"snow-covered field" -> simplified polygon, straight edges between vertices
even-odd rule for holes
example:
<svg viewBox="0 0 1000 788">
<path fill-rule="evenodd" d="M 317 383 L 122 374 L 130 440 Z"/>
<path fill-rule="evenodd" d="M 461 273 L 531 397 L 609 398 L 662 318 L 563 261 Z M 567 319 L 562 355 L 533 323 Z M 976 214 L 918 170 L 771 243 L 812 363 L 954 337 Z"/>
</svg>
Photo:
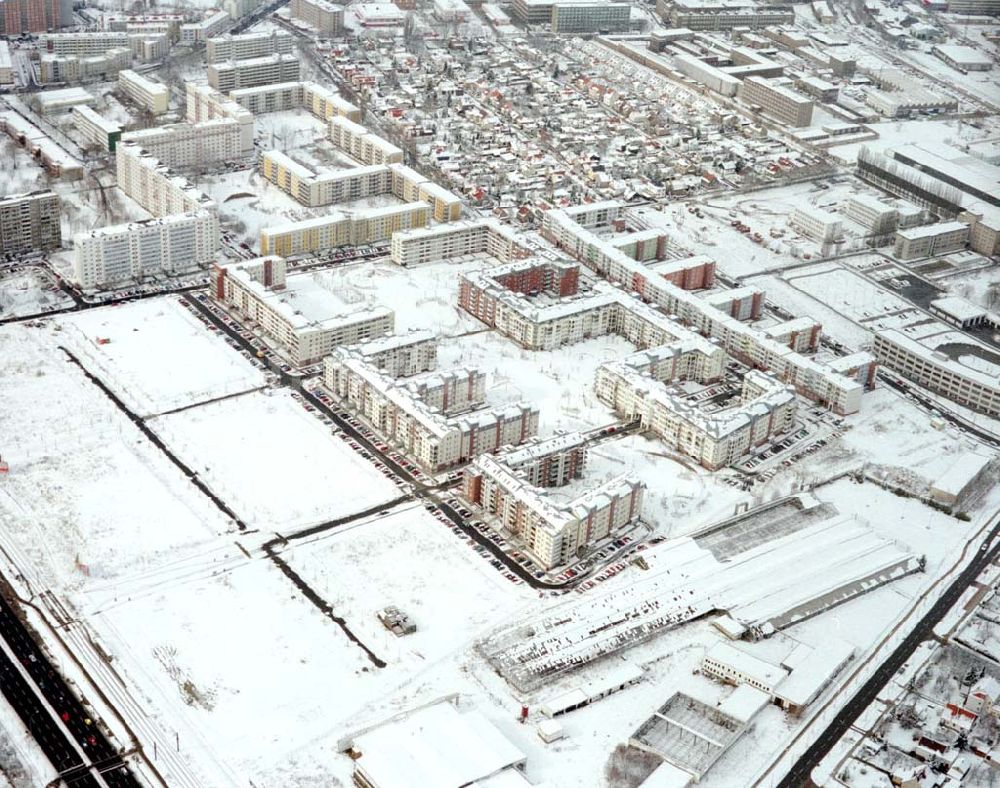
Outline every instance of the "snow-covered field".
<svg viewBox="0 0 1000 788">
<path fill-rule="evenodd" d="M 150 420 L 153 428 L 246 523 L 265 529 L 283 529 L 331 520 L 384 502 L 397 495 L 399 490 L 318 419 L 303 409 L 284 389 L 251 393 Z"/>
<path fill-rule="evenodd" d="M 14 324 L 0 330 L 0 432 L 3 457 L 11 469 L 0 484 L 0 539 L 22 568 L 21 574 L 38 588 L 69 590 L 117 578 L 204 543 L 232 526 L 203 496 L 192 494 L 190 483 L 57 348 L 63 337 L 49 328 L 33 329 Z"/>
<path fill-rule="evenodd" d="M 531 603 L 532 595 L 513 586 L 420 506 L 410 504 L 391 513 L 327 532 L 309 541 L 282 549 L 281 555 L 332 607 L 334 612 L 388 666 L 379 668 L 332 622 L 303 598 L 273 564 L 263 558 L 244 562 L 219 575 L 181 582 L 99 614 L 93 619 L 97 631 L 117 656 L 119 669 L 139 684 L 157 710 L 179 728 L 182 744 L 192 730 L 193 741 L 184 748 L 208 785 L 247 784 L 274 786 L 330 784 L 331 762 L 325 763 L 320 781 L 310 783 L 298 768 L 288 769 L 295 759 L 325 752 L 332 762 L 332 745 L 372 703 L 392 702 L 423 685 L 426 674 L 468 649 L 470 640 L 491 621 Z M 419 630 L 412 636 L 397 638 L 379 625 L 374 612 L 391 603 L 413 615 Z M 246 720 L 256 720 L 255 733 L 247 736 Z M 259 783 L 257 775 L 271 772 L 271 777 Z M 213 772 L 216 759 L 227 768 Z"/>
<path fill-rule="evenodd" d="M 441 262 L 405 269 L 388 260 L 371 263 L 352 264 L 317 273 L 333 290 L 350 302 L 365 300 L 371 303 L 378 303 L 395 311 L 397 333 L 413 328 L 430 328 L 442 336 L 441 344 L 442 350 L 451 341 L 446 338 L 482 329 L 486 327 L 458 307 L 458 277 L 462 272 L 487 267 L 496 262 L 481 259 L 457 262 Z"/>
<path fill-rule="evenodd" d="M 219 336 L 206 330 L 204 325 L 172 295 L 132 302 L 124 305 L 89 310 L 63 316 L 57 321 L 63 330 L 62 342 L 85 360 L 116 393 L 143 415 L 155 414 L 238 393 L 262 386 L 265 381 L 262 372 Z M 100 345 L 99 340 L 110 340 Z"/>
</svg>

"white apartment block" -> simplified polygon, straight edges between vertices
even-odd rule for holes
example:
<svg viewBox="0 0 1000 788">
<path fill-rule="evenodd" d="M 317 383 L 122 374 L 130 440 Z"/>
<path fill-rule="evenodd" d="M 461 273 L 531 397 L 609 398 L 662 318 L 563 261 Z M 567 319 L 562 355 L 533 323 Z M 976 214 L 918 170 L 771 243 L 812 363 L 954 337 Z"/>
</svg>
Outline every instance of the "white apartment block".
<svg viewBox="0 0 1000 788">
<path fill-rule="evenodd" d="M 135 281 L 151 275 L 169 274 L 194 268 L 214 260 L 219 244 L 219 228 L 217 215 L 212 211 L 198 211 L 97 229 L 90 232 L 77 234 L 74 239 L 75 264 L 74 279 L 84 289 L 115 287 L 125 282 Z"/>
<path fill-rule="evenodd" d="M 89 107 L 84 105 L 74 106 L 71 112 L 75 126 L 88 141 L 105 151 L 113 152 L 122 135 L 122 130 L 120 125 L 104 118 Z"/>
<path fill-rule="evenodd" d="M 485 408 L 485 375 L 473 369 L 461 369 L 444 372 L 426 371 L 411 377 L 395 377 L 382 371 L 366 356 L 351 347 L 336 347 L 324 363 L 324 385 L 335 397 L 379 432 L 385 440 L 406 453 L 422 466 L 434 472 L 454 466 L 486 452 L 494 451 L 502 446 L 519 444 L 538 433 L 538 410 L 525 402 Z"/>
<path fill-rule="evenodd" d="M 778 324 L 765 330 L 765 334 L 770 338 L 786 345 L 793 350 L 801 353 L 812 352 L 818 349 L 821 335 L 821 324 L 810 317 L 801 317 Z"/>
<path fill-rule="evenodd" d="M 747 105 L 759 107 L 764 113 L 789 126 L 798 128 L 809 126 L 811 122 L 814 103 L 812 99 L 803 96 L 790 88 L 791 80 L 786 78 L 776 78 L 768 79 L 758 76 L 750 76 L 742 81 L 739 91 L 739 98 Z"/>
<path fill-rule="evenodd" d="M 769 338 L 751 326 L 747 326 L 696 295 L 652 272 L 646 264 L 634 260 L 593 233 L 590 229 L 606 225 L 620 217 L 623 211 L 621 202 L 588 205 L 566 210 L 549 210 L 543 218 L 543 235 L 575 258 L 612 282 L 623 286 L 700 333 L 713 339 L 728 353 L 750 366 L 770 372 L 808 398 L 827 404 L 839 414 L 853 413 L 860 409 L 863 386 Z"/>
<path fill-rule="evenodd" d="M 48 251 L 62 245 L 59 196 L 50 191 L 37 191 L 31 193 L 17 194 L 0 197 L 0 251 L 4 254 L 24 254 L 36 251 Z"/>
<path fill-rule="evenodd" d="M 412 329 L 405 334 L 395 334 L 372 340 L 353 346 L 352 349 L 378 370 L 391 377 L 407 377 L 434 370 L 437 359 L 437 341 L 433 332 L 425 329 Z"/>
<path fill-rule="evenodd" d="M 407 267 L 472 255 L 486 254 L 502 262 L 508 262 L 530 256 L 530 249 L 520 243 L 515 232 L 495 219 L 465 220 L 419 229 L 394 233 L 391 240 L 391 258 L 396 264 Z"/>
<path fill-rule="evenodd" d="M 535 438 L 518 448 L 508 449 L 494 456 L 483 454 L 466 468 L 463 475 L 463 496 L 495 519 L 496 525 L 518 538 L 543 568 L 549 569 L 572 562 L 587 549 L 640 519 L 645 485 L 632 474 L 623 474 L 587 491 L 568 502 L 558 502 L 547 494 L 546 489 L 563 486 L 581 477 L 586 459 L 586 438 L 578 432 L 542 440 Z"/>
<path fill-rule="evenodd" d="M 166 113 L 169 109 L 170 90 L 165 84 L 153 81 L 131 70 L 122 70 L 118 76 L 118 88 L 134 102 L 141 107 L 156 115 Z"/>
<path fill-rule="evenodd" d="M 789 225 L 803 235 L 821 244 L 831 242 L 842 237 L 842 224 L 839 217 L 832 213 L 812 206 L 801 206 L 793 209 L 789 217 Z"/>
<path fill-rule="evenodd" d="M 232 23 L 232 19 L 226 11 L 219 10 L 212 13 L 199 22 L 182 24 L 179 30 L 180 42 L 189 45 L 199 44 L 226 31 Z"/>
<path fill-rule="evenodd" d="M 120 143 L 116 150 L 116 161 L 118 185 L 130 197 L 155 216 L 162 217 L 170 214 L 195 212 L 203 210 L 216 211 L 216 205 L 205 195 L 200 192 L 186 179 L 175 174 L 155 157 L 143 151 L 141 147 L 131 143 Z"/>
<path fill-rule="evenodd" d="M 45 33 L 38 36 L 39 49 L 43 52 L 59 55 L 85 57 L 93 55 L 102 54 L 110 49 L 122 48 L 130 49 L 129 35 L 125 32 L 94 31 L 94 32 L 60 33 Z"/>
<path fill-rule="evenodd" d="M 792 24 L 796 20 L 792 6 L 758 5 L 752 2 L 715 3 L 704 0 L 657 0 L 656 10 L 670 28 L 685 28 L 696 31 L 725 31 L 740 27 L 748 27 L 756 29 Z"/>
<path fill-rule="evenodd" d="M 39 43 L 43 53 L 61 56 L 73 56 L 81 58 L 103 55 L 112 49 L 127 49 L 136 57 L 144 61 L 152 61 L 163 57 L 169 52 L 169 39 L 161 33 L 143 32 L 122 32 L 96 31 L 93 32 L 44 34 L 39 37 Z"/>
<path fill-rule="evenodd" d="M 291 0 L 290 11 L 292 17 L 303 22 L 322 34 L 327 35 L 340 33 L 344 28 L 344 8 L 324 0 Z"/>
<path fill-rule="evenodd" d="M 229 98 L 251 113 L 255 116 L 266 113 L 291 110 L 302 106 L 302 82 L 282 82 L 230 91 Z"/>
<path fill-rule="evenodd" d="M 273 150 L 261 154 L 260 173 L 268 180 L 304 205 L 315 207 L 348 201 L 388 193 L 391 181 L 389 169 L 383 165 L 375 165 L 318 173 L 293 160 L 280 151 Z"/>
<path fill-rule="evenodd" d="M 306 81 L 302 83 L 303 89 L 303 106 L 315 116 L 322 120 L 328 120 L 337 115 L 345 117 L 353 121 L 360 122 L 362 117 L 361 109 L 345 99 L 337 93 L 313 82 Z"/>
<path fill-rule="evenodd" d="M 145 34 L 130 35 L 130 43 L 133 55 L 143 62 L 160 61 L 168 56 L 171 44 L 169 36 L 165 33 Z"/>
<path fill-rule="evenodd" d="M 209 64 L 207 68 L 208 84 L 222 93 L 228 93 L 233 90 L 260 85 L 296 81 L 300 80 L 300 62 L 296 56 L 288 54 L 277 54 L 269 56 Z"/>
<path fill-rule="evenodd" d="M 996 376 L 960 363 L 947 355 L 897 330 L 876 331 L 873 349 L 877 362 L 926 388 L 958 403 L 995 417 L 1000 416 L 1000 381 Z"/>
<path fill-rule="evenodd" d="M 844 207 L 844 214 L 850 219 L 859 224 L 866 229 L 873 235 L 885 235 L 895 231 L 899 221 L 899 213 L 895 206 L 883 202 L 874 196 L 867 194 L 859 194 L 850 196 Z"/>
<path fill-rule="evenodd" d="M 266 32 L 235 35 L 226 35 L 210 38 L 206 42 L 206 62 L 209 63 L 256 58 L 277 54 L 292 54 L 294 49 L 294 39 L 290 33 L 275 30 Z"/>
<path fill-rule="evenodd" d="M 186 117 L 189 122 L 194 123 L 209 121 L 220 118 L 231 118 L 239 123 L 240 133 L 240 157 L 246 156 L 253 152 L 254 134 L 254 122 L 253 115 L 243 107 L 212 88 L 207 86 L 188 83 L 186 87 Z"/>
<path fill-rule="evenodd" d="M 964 222 L 953 221 L 907 229 L 898 230 L 895 237 L 894 256 L 901 260 L 912 260 L 957 251 L 965 248 L 970 236 L 970 226 Z"/>
<path fill-rule="evenodd" d="M 335 116 L 342 116 L 355 121 L 360 119 L 361 111 L 357 106 L 349 102 L 337 93 L 312 82 L 307 81 L 276 83 L 231 91 L 228 97 L 255 115 L 303 107 L 322 120 L 328 120 Z"/>
<path fill-rule="evenodd" d="M 170 124 L 126 133 L 122 136 L 122 141 L 137 145 L 156 158 L 164 165 L 173 169 L 188 168 L 209 168 L 225 162 L 242 159 L 241 130 L 239 122 L 230 118 L 218 118 L 202 122 Z"/>
<path fill-rule="evenodd" d="M 395 315 L 387 308 L 344 303 L 313 274 L 286 275 L 287 264 L 282 257 L 268 256 L 246 261 L 214 265 L 212 291 L 215 298 L 239 315 L 259 326 L 261 330 L 281 344 L 295 365 L 307 365 L 319 361 L 342 345 L 354 345 L 392 333 Z"/>
<path fill-rule="evenodd" d="M 329 121 L 329 138 L 335 146 L 363 164 L 380 164 L 403 163 L 403 150 L 369 131 L 364 127 L 342 116 L 336 116 Z"/>
<path fill-rule="evenodd" d="M 342 246 L 356 246 L 387 241 L 397 232 L 426 226 L 430 219 L 430 207 L 424 203 L 418 202 L 356 211 L 349 216 L 338 212 L 314 218 L 260 229 L 260 247 L 262 255 L 279 255 L 284 257 L 315 252 Z"/>
<path fill-rule="evenodd" d="M 58 82 L 76 82 L 99 79 L 109 79 L 132 64 L 132 50 L 125 48 L 112 48 L 100 55 L 81 57 L 70 55 L 43 54 L 39 59 L 39 81 L 43 83 Z"/>
<path fill-rule="evenodd" d="M 8 41 L 0 41 L 0 85 L 8 85 L 13 83 L 13 75 L 12 62 Z"/>
</svg>

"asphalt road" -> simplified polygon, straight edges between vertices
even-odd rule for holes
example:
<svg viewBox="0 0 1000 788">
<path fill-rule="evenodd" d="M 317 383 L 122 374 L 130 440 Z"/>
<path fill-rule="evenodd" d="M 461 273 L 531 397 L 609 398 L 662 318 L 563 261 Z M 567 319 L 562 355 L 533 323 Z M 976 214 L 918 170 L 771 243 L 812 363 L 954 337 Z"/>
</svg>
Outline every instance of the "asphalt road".
<svg viewBox="0 0 1000 788">
<path fill-rule="evenodd" d="M 843 736 L 861 714 L 875 699 L 880 691 L 911 657 L 920 643 L 932 637 L 934 628 L 943 618 L 986 567 L 1000 556 L 1000 543 L 994 544 L 1000 530 L 1000 522 L 996 522 L 982 546 L 969 564 L 941 595 L 931 609 L 871 677 L 844 706 L 840 712 L 790 770 L 779 784 L 779 788 L 796 788 L 813 785 L 810 776 L 813 770 Z"/>
<path fill-rule="evenodd" d="M 102 731 L 97 721 L 72 691 L 41 649 L 7 600 L 0 596 L 0 635 L 26 671 L 29 678 L 44 698 L 45 705 L 5 651 L 0 651 L 0 691 L 15 710 L 45 755 L 69 786 L 84 788 L 99 788 L 101 784 L 89 770 L 92 763 L 101 773 L 105 784 L 114 788 L 139 788 L 140 784 L 125 765 L 121 757 Z M 87 758 L 86 764 L 68 737 L 73 737 Z M 59 725 L 49 710 L 62 719 L 63 726 Z"/>
</svg>

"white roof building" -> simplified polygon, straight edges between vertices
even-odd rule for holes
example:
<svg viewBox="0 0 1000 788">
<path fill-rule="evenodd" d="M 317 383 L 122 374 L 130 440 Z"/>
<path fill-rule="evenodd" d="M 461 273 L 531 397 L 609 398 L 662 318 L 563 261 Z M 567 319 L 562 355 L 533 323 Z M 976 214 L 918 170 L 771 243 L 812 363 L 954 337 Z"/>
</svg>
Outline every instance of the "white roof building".
<svg viewBox="0 0 1000 788">
<path fill-rule="evenodd" d="M 480 713 L 474 710 L 461 714 L 451 703 L 437 703 L 356 736 L 352 749 L 360 755 L 355 762 L 355 775 L 374 788 L 412 788 L 417 785 L 438 788 L 457 788 L 474 784 L 491 788 L 523 788 L 529 784 L 517 769 L 525 764 L 526 756 Z"/>
</svg>

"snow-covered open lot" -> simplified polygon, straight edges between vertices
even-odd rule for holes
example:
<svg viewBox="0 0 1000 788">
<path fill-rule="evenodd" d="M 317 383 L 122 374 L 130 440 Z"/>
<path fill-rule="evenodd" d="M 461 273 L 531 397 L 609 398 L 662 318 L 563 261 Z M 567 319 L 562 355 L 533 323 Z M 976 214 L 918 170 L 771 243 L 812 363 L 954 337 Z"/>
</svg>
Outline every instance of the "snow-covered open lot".
<svg viewBox="0 0 1000 788">
<path fill-rule="evenodd" d="M 23 565 L 21 574 L 36 587 L 67 591 L 117 578 L 203 544 L 232 526 L 207 500 L 194 493 L 181 472 L 162 456 L 58 348 L 62 336 L 49 328 L 28 328 L 18 325 L 0 328 L 0 427 L 4 458 L 12 467 L 0 487 L 0 531 L 6 548 Z"/>
<path fill-rule="evenodd" d="M 374 703 L 393 702 L 420 688 L 435 668 L 465 653 L 472 638 L 491 622 L 532 602 L 532 596 L 516 589 L 420 507 L 410 504 L 387 515 L 366 519 L 281 550 L 281 555 L 332 607 L 333 611 L 387 666 L 377 668 L 340 628 L 307 602 L 273 564 L 263 559 L 245 561 L 223 573 L 174 584 L 94 616 L 94 627 L 119 658 L 119 668 L 138 684 L 165 718 L 180 726 L 182 742 L 193 733 L 186 755 L 209 785 L 242 784 L 262 773 L 271 775 L 262 785 L 308 785 L 308 779 L 288 766 L 317 746 L 324 752 Z M 374 612 L 392 603 L 415 617 L 418 633 L 399 639 L 380 626 Z M 317 777 L 319 784 L 332 785 L 329 762 Z M 246 720 L 260 720 L 257 736 L 246 736 Z"/>
<path fill-rule="evenodd" d="M 262 529 L 284 529 L 331 520 L 378 504 L 398 495 L 397 489 L 343 440 L 293 400 L 287 391 L 277 390 L 242 395 L 151 420 L 151 426 L 247 523 Z"/>
<path fill-rule="evenodd" d="M 59 324 L 63 330 L 62 341 L 101 373 L 105 383 L 143 415 L 155 414 L 246 391 L 264 385 L 264 376 L 254 365 L 217 335 L 205 330 L 205 326 L 172 296 L 137 301 L 119 306 L 89 310 L 60 317 Z"/>
</svg>

